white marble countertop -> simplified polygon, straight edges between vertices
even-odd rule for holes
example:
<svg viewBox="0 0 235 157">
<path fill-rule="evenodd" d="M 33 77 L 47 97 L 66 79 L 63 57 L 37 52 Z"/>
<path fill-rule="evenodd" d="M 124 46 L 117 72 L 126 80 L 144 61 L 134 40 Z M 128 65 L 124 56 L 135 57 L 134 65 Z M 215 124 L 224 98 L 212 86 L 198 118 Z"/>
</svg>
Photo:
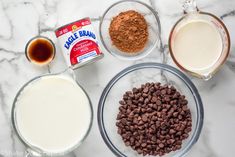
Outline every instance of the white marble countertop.
<svg viewBox="0 0 235 157">
<path fill-rule="evenodd" d="M 55 43 L 54 29 L 62 25 L 87 16 L 91 17 L 97 32 L 101 16 L 107 7 L 115 1 L 109 0 L 10 0 L 0 0 L 0 74 L 0 129 L 0 157 L 20 157 L 24 155 L 25 148 L 19 141 L 15 135 L 11 125 L 11 108 L 14 97 L 20 87 L 30 79 L 36 76 L 50 72 L 58 72 L 63 70 L 66 66 L 59 48 L 58 49 L 55 60 L 50 67 L 40 68 L 33 65 L 28 62 L 24 54 L 25 43 L 34 36 L 39 35 L 49 36 Z M 198 88 L 204 104 L 205 116 L 204 127 L 200 138 L 198 142 L 189 153 L 188 156 L 193 157 L 233 157 L 235 153 L 235 98 L 234 94 L 235 88 L 235 44 L 235 0 L 198 0 L 198 7 L 202 10 L 213 13 L 222 19 L 228 27 L 231 37 L 232 44 L 231 53 L 226 63 L 220 71 L 210 80 L 206 82 L 196 79 L 192 79 Z M 121 61 L 115 58 L 103 50 L 105 55 L 103 59 L 93 64 L 80 69 L 76 73 L 79 81 L 88 93 L 92 101 L 95 113 L 92 130 L 83 145 L 65 157 L 91 157 L 95 156 L 104 157 L 112 157 L 114 156 L 104 143 L 100 135 L 97 124 L 96 114 L 99 98 L 103 89 L 110 79 L 117 73 L 124 68 L 135 63 L 150 61 L 159 62 L 164 62 L 175 66 L 167 52 L 167 43 L 169 32 L 172 26 L 182 14 L 181 6 L 178 0 L 142 0 L 146 3 L 150 5 L 159 12 L 162 28 L 162 38 L 164 46 L 166 50 L 164 54 L 157 49 L 144 59 L 135 62 Z"/>
</svg>

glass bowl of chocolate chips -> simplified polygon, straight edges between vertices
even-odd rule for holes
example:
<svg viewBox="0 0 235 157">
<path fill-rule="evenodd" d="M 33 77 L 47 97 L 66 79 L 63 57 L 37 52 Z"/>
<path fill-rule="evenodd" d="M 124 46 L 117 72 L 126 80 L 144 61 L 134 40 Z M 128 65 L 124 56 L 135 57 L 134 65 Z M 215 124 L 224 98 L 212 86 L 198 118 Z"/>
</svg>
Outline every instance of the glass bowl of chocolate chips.
<svg viewBox="0 0 235 157">
<path fill-rule="evenodd" d="M 108 83 L 103 92 L 100 99 L 98 109 L 98 122 L 100 132 L 105 143 L 114 154 L 119 157 L 138 157 L 147 156 L 152 157 L 156 156 L 173 157 L 183 157 L 192 147 L 197 141 L 200 135 L 203 124 L 203 116 L 204 118 L 203 105 L 200 96 L 196 88 L 189 78 L 175 68 L 168 65 L 157 63 L 141 63 L 127 68 L 119 73 Z"/>
<path fill-rule="evenodd" d="M 135 60 L 140 59 L 148 55 L 159 43 L 159 37 L 161 29 L 160 26 L 160 21 L 157 12 L 152 8 L 145 3 L 134 0 L 127 0 L 121 1 L 115 3 L 108 8 L 104 13 L 101 19 L 99 30 L 100 34 L 100 37 L 105 49 L 111 54 L 116 57 L 120 59 L 127 60 Z"/>
</svg>

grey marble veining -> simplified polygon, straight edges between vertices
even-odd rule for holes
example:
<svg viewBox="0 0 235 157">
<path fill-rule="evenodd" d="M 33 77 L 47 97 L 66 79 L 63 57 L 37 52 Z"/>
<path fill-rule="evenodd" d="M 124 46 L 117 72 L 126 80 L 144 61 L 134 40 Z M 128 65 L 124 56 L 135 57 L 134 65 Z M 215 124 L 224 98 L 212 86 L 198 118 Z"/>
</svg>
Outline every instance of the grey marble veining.
<svg viewBox="0 0 235 157">
<path fill-rule="evenodd" d="M 10 116 L 11 108 L 14 97 L 21 86 L 30 79 L 41 74 L 63 71 L 66 67 L 54 34 L 54 30 L 58 27 L 69 22 L 88 16 L 89 16 L 93 22 L 97 33 L 98 32 L 100 19 L 104 11 L 113 3 L 117 1 L 103 0 L 98 1 L 96 0 L 0 0 L 0 17 L 1 21 L 0 28 L 0 113 L 0 157 L 20 157 L 24 155 L 25 148 L 16 137 L 12 129 Z M 234 43 L 235 39 L 235 0 L 197 0 L 199 10 L 210 12 L 221 18 L 227 26 L 231 36 L 231 53 L 226 63 L 216 75 L 210 80 L 206 82 L 195 78 L 191 78 L 197 87 L 202 97 L 205 109 L 205 121 L 203 130 L 200 139 L 187 156 L 194 157 L 232 157 L 235 153 L 235 100 L 234 96 L 235 82 L 235 47 Z M 138 63 L 149 61 L 160 62 L 175 66 L 168 52 L 168 39 L 169 33 L 173 25 L 183 14 L 180 1 L 164 0 L 141 0 L 151 6 L 157 11 L 160 18 L 162 31 L 161 36 L 161 45 L 148 56 L 141 60 L 130 62 L 118 60 L 105 51 L 105 57 L 100 61 L 80 69 L 76 71 L 77 78 L 80 83 L 86 90 L 91 98 L 95 112 L 93 126 L 91 131 L 86 141 L 77 149 L 72 153 L 69 154 L 65 157 L 93 157 L 94 155 L 102 157 L 112 157 L 114 156 L 104 143 L 99 133 L 96 117 L 96 112 L 100 95 L 103 89 L 112 77 L 125 67 Z M 24 50 L 26 42 L 35 35 L 43 35 L 49 37 L 56 43 L 57 53 L 54 62 L 49 66 L 40 68 L 32 65 L 27 60 L 24 55 Z M 112 63 L 112 68 L 109 63 Z M 162 75 L 163 80 L 165 75 Z"/>
</svg>

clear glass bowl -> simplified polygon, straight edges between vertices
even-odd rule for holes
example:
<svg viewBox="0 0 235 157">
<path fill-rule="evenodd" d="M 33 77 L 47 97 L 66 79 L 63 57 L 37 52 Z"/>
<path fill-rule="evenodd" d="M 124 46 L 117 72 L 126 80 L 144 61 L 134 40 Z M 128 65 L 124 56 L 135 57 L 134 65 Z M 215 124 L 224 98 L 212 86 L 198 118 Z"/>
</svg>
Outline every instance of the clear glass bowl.
<svg viewBox="0 0 235 157">
<path fill-rule="evenodd" d="M 179 150 L 165 155 L 164 157 L 181 157 L 185 155 L 197 141 L 200 135 L 203 124 L 203 119 L 204 115 L 203 106 L 200 96 L 196 88 L 189 78 L 185 76 L 182 72 L 168 65 L 156 63 L 142 63 L 127 68 L 122 71 L 115 76 L 108 84 L 105 88 L 102 94 L 99 102 L 98 111 L 98 121 L 100 132 L 102 136 L 105 143 L 116 156 L 121 157 L 143 157 L 129 147 L 126 147 L 121 137 L 117 132 L 116 122 L 116 118 L 119 111 L 119 100 L 121 100 L 123 95 L 126 91 L 130 90 L 134 87 L 138 87 L 142 84 L 149 82 L 160 82 L 163 84 L 174 85 L 181 93 L 185 95 L 188 101 L 188 107 L 190 108 L 192 116 L 192 130 L 188 138 L 183 141 L 182 148 Z"/>
<path fill-rule="evenodd" d="M 100 35 L 101 40 L 106 50 L 114 56 L 120 59 L 127 60 L 135 60 L 140 59 L 148 55 L 157 45 L 159 41 L 159 37 L 161 30 L 160 25 L 160 21 L 157 12 L 154 10 L 149 6 L 144 3 L 138 1 L 132 0 L 124 0 L 126 1 L 122 1 L 115 3 L 108 8 L 103 15 L 101 20 L 99 29 Z M 112 43 L 109 33 L 109 27 L 112 19 L 120 13 L 129 10 L 134 10 L 142 14 L 145 18 L 147 22 L 149 35 L 148 41 L 144 49 L 141 51 L 137 53 L 133 53 L 131 54 L 123 52 L 116 48 Z"/>
<path fill-rule="evenodd" d="M 170 54 L 173 60 L 178 67 L 184 71 L 185 71 L 192 75 L 205 80 L 208 80 L 212 78 L 218 70 L 219 70 L 226 60 L 229 54 L 230 50 L 230 38 L 229 33 L 226 27 L 222 21 L 219 18 L 212 14 L 200 11 L 196 11 L 196 12 L 189 13 L 182 17 L 173 27 L 170 34 L 169 39 L 169 48 Z M 221 38 L 222 44 L 222 48 L 221 53 L 218 59 L 214 61 L 214 63 L 208 67 L 203 68 L 195 70 L 195 71 L 187 69 L 184 65 L 180 63 L 175 55 L 174 48 L 175 37 L 177 33 L 181 28 L 182 27 L 188 23 L 192 22 L 196 22 L 194 21 L 200 21 L 205 22 L 209 24 L 216 29 L 219 33 Z"/>
<path fill-rule="evenodd" d="M 65 77 L 71 77 L 71 79 L 75 79 L 75 77 L 72 70 L 69 68 L 64 71 L 60 73 L 52 74 L 47 74 L 35 77 L 22 86 L 15 97 L 12 108 L 11 113 L 11 119 L 13 128 L 19 140 L 25 145 L 26 148 L 25 155 L 26 153 L 25 157 L 29 157 L 33 156 L 37 157 L 50 156 L 50 157 L 61 156 L 67 154 L 71 152 L 81 145 L 88 135 L 91 129 L 92 124 L 93 120 L 93 109 L 90 98 L 89 97 L 84 89 L 83 89 L 77 81 L 75 81 L 79 87 L 81 87 L 81 88 L 86 95 L 89 101 L 91 116 L 89 128 L 87 128 L 87 131 L 83 138 L 71 147 L 62 152 L 55 152 L 57 153 L 45 151 L 38 147 L 33 145 L 26 140 L 21 134 L 20 130 L 18 128 L 17 120 L 16 116 L 17 112 L 17 104 L 18 98 L 22 92 L 23 92 L 26 87 L 44 77 L 53 76 L 59 75 Z"/>
</svg>

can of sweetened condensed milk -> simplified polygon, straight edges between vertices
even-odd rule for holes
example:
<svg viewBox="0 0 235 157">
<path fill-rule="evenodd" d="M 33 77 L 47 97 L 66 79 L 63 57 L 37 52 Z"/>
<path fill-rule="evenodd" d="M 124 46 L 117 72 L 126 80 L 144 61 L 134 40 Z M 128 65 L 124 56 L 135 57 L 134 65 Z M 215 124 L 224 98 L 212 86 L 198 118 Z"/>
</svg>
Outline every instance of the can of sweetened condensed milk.
<svg viewBox="0 0 235 157">
<path fill-rule="evenodd" d="M 80 20 L 79 20 L 63 26 L 55 30 L 56 37 L 57 37 L 61 46 L 63 55 L 64 55 L 67 65 L 73 69 L 74 69 L 78 68 L 88 63 L 90 63 L 95 61 L 103 57 L 103 53 L 101 51 L 98 42 L 97 37 L 94 31 L 90 18 L 85 18 Z"/>
</svg>

